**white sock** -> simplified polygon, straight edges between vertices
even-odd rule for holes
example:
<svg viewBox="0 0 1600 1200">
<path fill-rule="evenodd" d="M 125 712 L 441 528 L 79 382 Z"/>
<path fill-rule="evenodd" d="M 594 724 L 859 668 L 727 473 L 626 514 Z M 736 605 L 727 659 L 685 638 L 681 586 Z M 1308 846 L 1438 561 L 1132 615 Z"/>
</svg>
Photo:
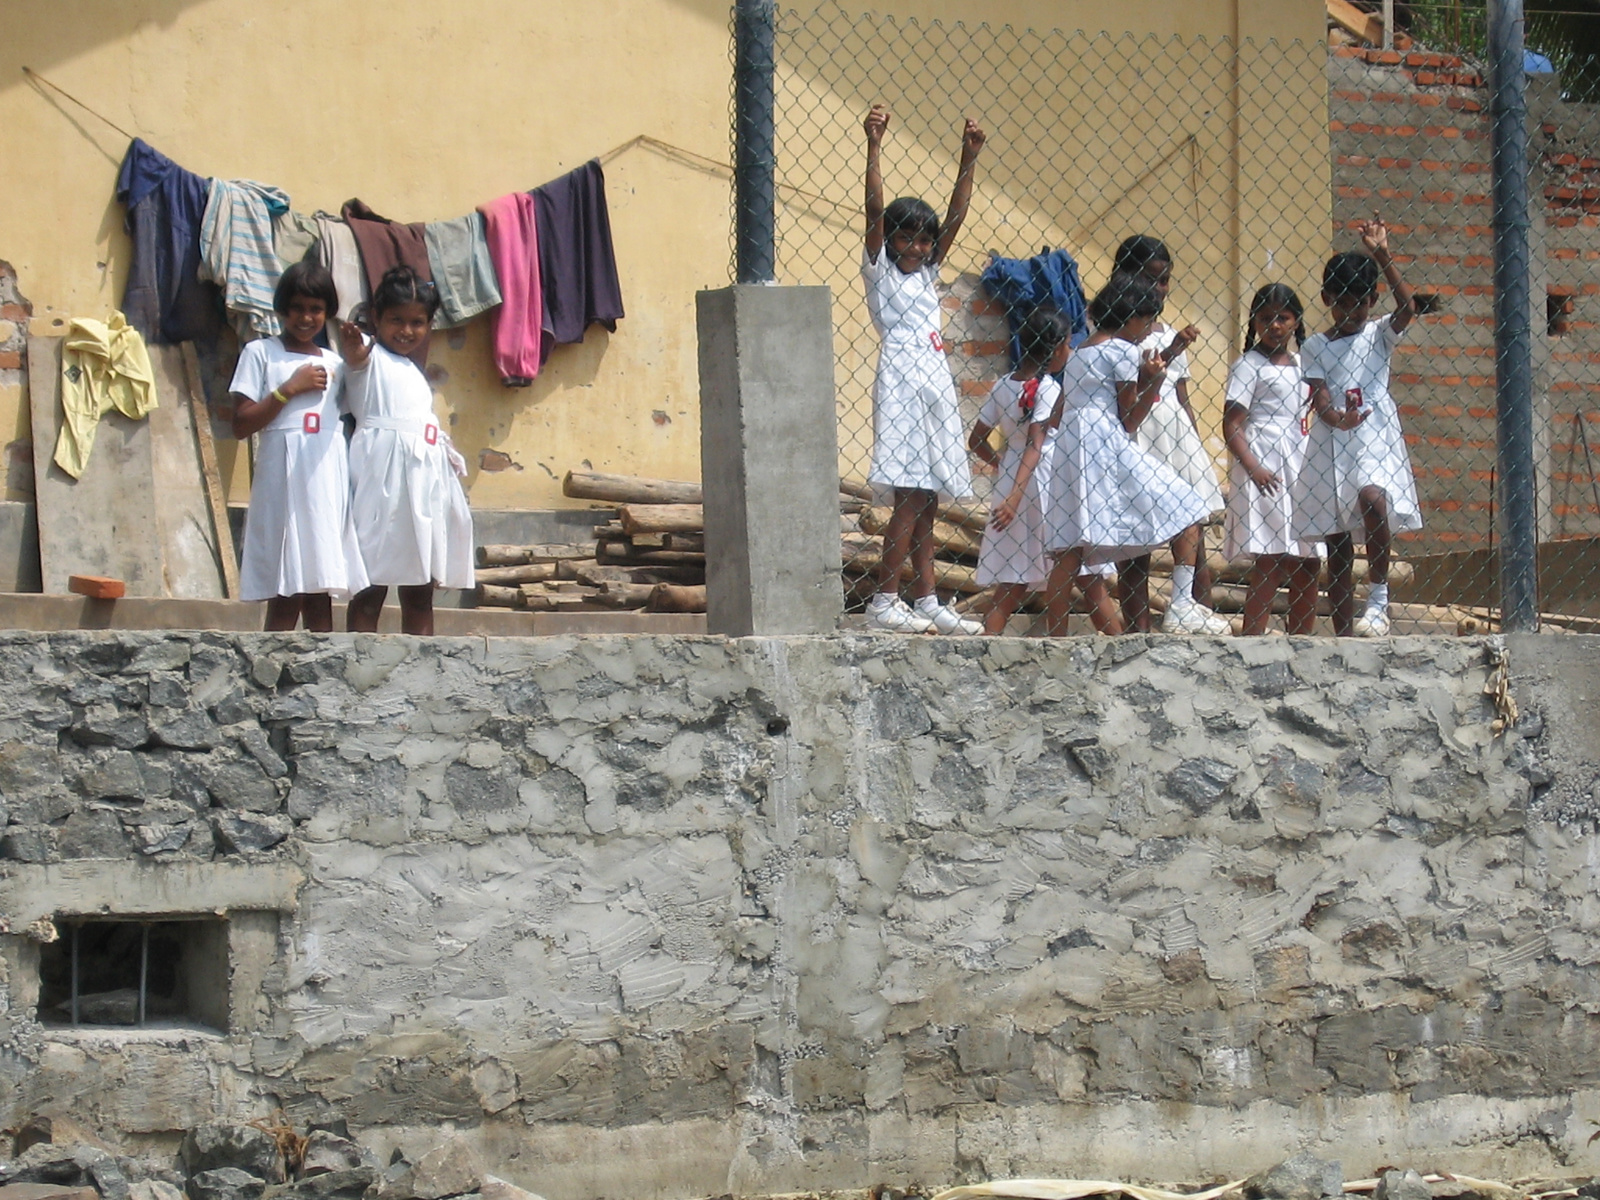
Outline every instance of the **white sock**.
<svg viewBox="0 0 1600 1200">
<path fill-rule="evenodd" d="M 1171 603 L 1176 607 L 1193 603 L 1193 592 L 1196 570 L 1193 565 L 1174 565 L 1172 573 L 1172 592 Z"/>
<path fill-rule="evenodd" d="M 898 592 L 880 592 L 873 595 L 869 602 L 869 607 L 876 611 L 880 611 L 889 607 L 898 599 Z"/>
<path fill-rule="evenodd" d="M 916 611 L 923 614 L 931 614 L 939 608 L 939 601 L 936 593 L 917 598 L 915 602 Z"/>
<path fill-rule="evenodd" d="M 1389 602 L 1389 589 L 1387 583 L 1381 584 L 1372 584 L 1369 589 L 1369 595 L 1367 603 L 1368 610 L 1386 610 Z"/>
</svg>

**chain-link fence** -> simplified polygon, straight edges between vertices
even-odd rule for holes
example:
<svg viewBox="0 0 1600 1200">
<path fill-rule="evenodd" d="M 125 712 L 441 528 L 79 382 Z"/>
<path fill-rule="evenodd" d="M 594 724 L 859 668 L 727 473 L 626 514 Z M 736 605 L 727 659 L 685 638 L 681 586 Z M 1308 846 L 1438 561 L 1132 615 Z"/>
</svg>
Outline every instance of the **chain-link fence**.
<svg viewBox="0 0 1600 1200">
<path fill-rule="evenodd" d="M 1417 43 L 1399 52 L 1323 44 L 1127 37 L 890 19 L 829 5 L 810 13 L 778 12 L 775 42 L 776 277 L 786 284 L 828 284 L 834 293 L 844 568 L 849 597 L 882 625 L 869 598 L 892 588 L 895 563 L 907 602 L 926 589 L 928 558 L 939 597 L 977 622 L 996 602 L 1038 612 L 1075 576 L 1071 617 L 1053 614 L 1051 628 L 1128 627 L 1382 633 L 1382 531 L 1392 532 L 1386 611 L 1391 632 L 1467 632 L 1498 628 L 1494 314 L 1488 118 L 1481 57 Z M 1600 564 L 1600 344 L 1593 309 L 1600 287 L 1600 113 L 1551 74 L 1532 76 L 1536 410 L 1541 626 L 1584 629 L 1600 614 L 1590 582 Z M 877 103 L 889 113 L 879 148 L 883 200 L 919 196 L 943 219 L 959 174 L 965 117 L 982 127 L 969 206 L 938 277 L 935 326 L 955 392 L 947 404 L 921 344 L 926 303 L 915 247 L 893 238 L 863 279 L 866 114 Z M 1372 253 L 1374 212 L 1383 215 L 1393 269 L 1414 294 L 1416 315 L 1398 339 L 1362 322 L 1354 284 L 1332 309 L 1322 296 L 1324 266 L 1336 252 Z M 1012 337 L 1040 301 L 1072 317 L 1112 282 L 1111 312 L 1073 328 L 1059 407 L 1047 363 L 1018 361 Z M 1292 386 L 1269 319 L 1285 298 L 1256 306 L 1257 351 L 1242 353 L 1258 288 L 1276 282 L 1297 294 L 1311 344 Z M 1028 435 L 1024 410 L 1042 398 L 1061 415 L 1025 488 L 1013 481 Z M 1137 378 L 1149 296 L 1163 302 L 1146 345 L 1166 352 L 1185 329 L 1194 339 L 1157 380 Z M 1045 587 L 1049 547 L 1091 546 Z M 1372 322 L 1395 310 L 1394 290 L 1378 265 Z M 1326 393 L 1313 405 L 1299 379 L 1324 377 Z M 993 452 L 966 449 L 980 417 Z M 1136 280 L 1113 279 L 1119 250 Z M 1006 531 L 995 517 L 1021 503 Z"/>
</svg>

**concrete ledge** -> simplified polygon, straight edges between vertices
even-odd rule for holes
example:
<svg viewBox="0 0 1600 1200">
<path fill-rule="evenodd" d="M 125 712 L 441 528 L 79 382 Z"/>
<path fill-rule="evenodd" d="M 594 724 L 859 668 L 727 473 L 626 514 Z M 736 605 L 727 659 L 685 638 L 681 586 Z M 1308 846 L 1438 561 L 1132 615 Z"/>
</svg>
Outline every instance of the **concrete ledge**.
<svg viewBox="0 0 1600 1200">
<path fill-rule="evenodd" d="M 33 920 L 58 914 L 89 915 L 114 912 L 120 916 L 166 914 L 255 909 L 294 911 L 304 876 L 298 866 L 283 860 L 249 865 L 177 860 L 159 863 L 124 860 L 81 860 L 51 864 L 6 864 L 0 874 L 0 916 L 10 923 L 15 934 Z"/>
<path fill-rule="evenodd" d="M 128 597 L 110 602 L 74 595 L 46 595 L 35 593 L 0 593 L 0 628 L 48 632 L 77 629 L 261 631 L 266 605 L 256 602 Z M 516 637 L 557 635 L 647 633 L 669 635 L 702 635 L 706 630 L 704 614 L 656 614 L 633 612 L 528 613 L 508 610 L 435 607 L 436 633 L 441 636 L 477 636 Z M 400 633 L 398 606 L 386 606 L 380 621 L 380 633 Z M 335 629 L 344 627 L 344 605 L 334 605 Z"/>
</svg>

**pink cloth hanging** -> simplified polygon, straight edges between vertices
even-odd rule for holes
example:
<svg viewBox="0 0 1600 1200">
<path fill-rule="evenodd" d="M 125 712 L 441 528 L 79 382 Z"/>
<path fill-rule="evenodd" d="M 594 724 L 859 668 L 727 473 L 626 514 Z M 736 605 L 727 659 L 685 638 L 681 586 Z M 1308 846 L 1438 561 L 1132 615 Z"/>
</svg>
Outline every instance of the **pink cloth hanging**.
<svg viewBox="0 0 1600 1200">
<path fill-rule="evenodd" d="M 486 241 L 502 294 L 502 304 L 493 310 L 493 348 L 495 364 L 506 387 L 527 387 L 539 373 L 543 305 L 534 200 L 528 192 L 513 192 L 478 208 L 485 220 Z"/>
</svg>

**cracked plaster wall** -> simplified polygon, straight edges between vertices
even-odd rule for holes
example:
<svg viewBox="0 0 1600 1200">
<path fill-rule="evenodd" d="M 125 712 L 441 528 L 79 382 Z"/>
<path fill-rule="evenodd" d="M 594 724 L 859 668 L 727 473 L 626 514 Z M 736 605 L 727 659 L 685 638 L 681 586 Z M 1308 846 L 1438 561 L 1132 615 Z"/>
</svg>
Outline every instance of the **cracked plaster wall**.
<svg viewBox="0 0 1600 1200">
<path fill-rule="evenodd" d="M 420 1153 L 452 1132 L 470 1137 L 498 1171 L 557 1200 L 1039 1175 L 1164 1179 L 1247 1172 L 1303 1147 L 1344 1159 L 1348 1175 L 1393 1162 L 1502 1175 L 1588 1163 L 1590 1118 L 1600 1115 L 1600 841 L 1595 832 L 1600 645 L 1582 637 L 1513 640 L 1522 723 L 1498 738 L 1485 688 L 1498 641 L 1075 640 L 565 638 L 489 640 L 104 633 L 0 636 L 0 1097 L 0 1126 L 49 1111 L 152 1145 L 213 1117 L 343 1118 L 373 1147 Z M 177 898 L 231 913 L 235 997 L 226 1033 L 60 1032 L 35 1020 L 37 951 L 23 927 L 41 914 L 174 910 Z"/>
</svg>

